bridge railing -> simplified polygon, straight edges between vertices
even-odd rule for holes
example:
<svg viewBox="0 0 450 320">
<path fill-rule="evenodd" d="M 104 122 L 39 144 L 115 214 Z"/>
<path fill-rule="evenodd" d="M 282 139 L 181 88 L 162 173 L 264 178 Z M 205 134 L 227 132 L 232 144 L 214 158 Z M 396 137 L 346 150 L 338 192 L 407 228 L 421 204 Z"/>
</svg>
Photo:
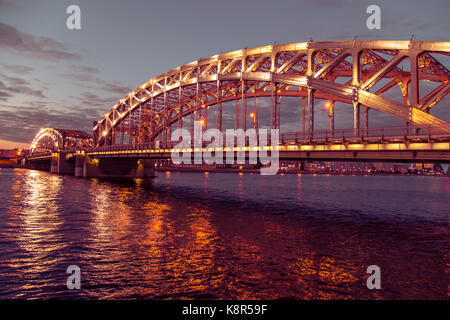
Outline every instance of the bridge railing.
<svg viewBox="0 0 450 320">
<path fill-rule="evenodd" d="M 293 143 L 309 143 L 329 141 L 342 142 L 352 139 L 366 139 L 375 138 L 380 140 L 396 138 L 404 139 L 417 137 L 426 138 L 430 138 L 432 133 L 429 127 L 416 127 L 412 126 L 406 127 L 403 126 L 399 127 L 362 128 L 356 129 L 337 129 L 333 131 L 327 130 L 316 130 L 312 132 L 288 132 L 280 134 L 279 140 L 280 144 Z M 149 150 L 166 150 L 174 148 L 180 141 L 155 141 L 150 143 L 136 144 L 110 145 L 92 148 L 88 152 L 111 152 Z M 245 141 L 245 146 L 250 146 L 248 136 Z M 269 133 L 267 141 L 269 145 L 272 145 Z M 202 147 L 208 146 L 210 142 L 203 142 Z M 223 146 L 226 146 L 226 139 L 224 136 Z"/>
<path fill-rule="evenodd" d="M 333 140 L 360 139 L 371 138 L 382 138 L 403 137 L 405 138 L 417 136 L 426 136 L 431 134 L 430 127 L 418 127 L 410 126 L 406 127 L 403 126 L 399 127 L 388 127 L 370 128 L 348 129 L 320 130 L 301 132 L 292 132 L 282 133 L 280 136 L 280 142 L 304 141 Z"/>
<path fill-rule="evenodd" d="M 57 153 L 61 152 L 68 153 L 74 152 L 73 153 L 81 149 L 82 148 L 71 147 L 73 148 L 63 149 L 45 150 L 35 151 L 29 154 L 29 157 L 36 157 L 50 155 L 53 153 Z"/>
</svg>

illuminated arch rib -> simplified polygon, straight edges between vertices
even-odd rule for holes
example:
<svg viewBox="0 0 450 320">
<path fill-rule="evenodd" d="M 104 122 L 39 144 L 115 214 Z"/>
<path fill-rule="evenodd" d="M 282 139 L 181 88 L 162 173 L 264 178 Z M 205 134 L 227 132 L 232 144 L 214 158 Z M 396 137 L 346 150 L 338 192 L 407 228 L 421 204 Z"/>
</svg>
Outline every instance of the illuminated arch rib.
<svg viewBox="0 0 450 320">
<path fill-rule="evenodd" d="M 60 129 L 46 128 L 42 128 L 38 133 L 33 140 L 30 146 L 30 153 L 51 152 L 65 150 L 69 150 L 79 148 L 84 148 L 92 146 L 92 137 L 85 132 L 76 130 Z"/>
<path fill-rule="evenodd" d="M 429 114 L 430 109 L 450 91 L 450 72 L 433 56 L 437 54 L 450 56 L 450 42 L 408 41 L 360 41 L 310 42 L 274 45 L 230 52 L 203 59 L 178 67 L 150 80 L 131 92 L 108 111 L 100 121 L 96 122 L 93 129 L 95 145 L 110 144 L 116 132 L 125 132 L 141 142 L 151 141 L 166 128 L 186 116 L 205 107 L 236 99 L 277 95 L 282 96 L 307 96 L 309 91 L 313 91 L 316 98 L 360 104 L 398 118 L 418 126 L 427 126 L 435 133 L 450 133 L 450 124 Z M 420 80 L 432 81 L 440 86 L 421 99 L 419 93 Z M 400 86 L 403 103 L 381 96 L 395 85 Z M 369 90 L 383 78 L 390 81 L 374 93 Z M 411 71 L 406 71 L 398 66 L 404 60 L 410 60 Z M 272 122 L 276 128 L 278 119 Z"/>
</svg>

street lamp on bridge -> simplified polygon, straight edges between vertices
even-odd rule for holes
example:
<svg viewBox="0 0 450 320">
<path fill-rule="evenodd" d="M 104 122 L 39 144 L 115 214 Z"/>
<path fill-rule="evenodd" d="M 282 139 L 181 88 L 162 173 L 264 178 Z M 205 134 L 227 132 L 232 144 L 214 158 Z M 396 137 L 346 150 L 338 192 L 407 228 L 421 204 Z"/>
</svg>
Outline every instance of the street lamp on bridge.
<svg viewBox="0 0 450 320">
<path fill-rule="evenodd" d="M 253 127 L 256 131 L 256 118 L 254 113 L 250 113 L 250 118 L 254 119 L 253 120 Z"/>
<path fill-rule="evenodd" d="M 328 100 L 325 104 L 325 108 L 329 111 L 328 114 L 328 115 L 330 119 L 330 128 L 329 128 L 331 136 L 333 137 L 334 135 L 334 107 L 333 102 L 329 101 Z"/>
</svg>

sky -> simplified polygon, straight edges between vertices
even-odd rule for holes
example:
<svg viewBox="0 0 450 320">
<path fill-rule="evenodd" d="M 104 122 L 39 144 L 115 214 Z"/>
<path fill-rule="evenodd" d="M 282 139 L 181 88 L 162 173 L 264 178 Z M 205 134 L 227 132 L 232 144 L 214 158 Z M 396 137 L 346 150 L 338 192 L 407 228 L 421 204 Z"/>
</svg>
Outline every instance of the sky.
<svg viewBox="0 0 450 320">
<path fill-rule="evenodd" d="M 364 0 L 271 0 L 181 1 L 119 0 L 0 0 L 0 147 L 29 143 L 40 128 L 47 127 L 84 130 L 91 133 L 93 121 L 98 120 L 122 97 L 148 80 L 177 66 L 222 52 L 277 43 L 300 42 L 311 40 L 320 41 L 362 39 L 388 39 L 409 40 L 413 33 L 416 40 L 450 41 L 450 0 L 392 0 L 388 1 Z M 366 8 L 373 3 L 381 7 L 381 30 L 369 30 L 366 26 L 367 17 Z M 68 30 L 66 8 L 74 3 L 81 8 L 81 30 Z M 446 121 L 450 121 L 449 99 L 444 99 L 431 112 Z M 351 127 L 350 113 L 336 113 L 336 127 Z M 285 98 L 285 109 L 299 102 Z M 289 112 L 283 113 L 282 105 L 282 120 L 291 116 Z M 378 121 L 392 121 L 377 114 Z"/>
</svg>

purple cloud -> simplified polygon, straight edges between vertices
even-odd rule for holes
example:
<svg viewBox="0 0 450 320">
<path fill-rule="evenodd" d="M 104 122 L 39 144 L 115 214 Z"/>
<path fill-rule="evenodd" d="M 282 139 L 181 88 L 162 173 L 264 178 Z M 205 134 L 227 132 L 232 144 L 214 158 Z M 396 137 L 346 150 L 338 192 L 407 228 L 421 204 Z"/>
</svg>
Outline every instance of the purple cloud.
<svg viewBox="0 0 450 320">
<path fill-rule="evenodd" d="M 65 60 L 79 60 L 81 59 L 80 55 L 71 52 L 61 43 L 47 37 L 36 37 L 27 33 L 21 32 L 14 27 L 0 22 L 0 37 L 2 40 L 0 43 L 0 48 L 11 51 L 16 54 L 23 54 L 31 56 L 38 59 L 56 61 Z"/>
<path fill-rule="evenodd" d="M 118 96 L 117 100 L 128 94 L 132 90 L 128 87 L 124 86 L 119 83 L 106 81 L 100 78 L 92 76 L 92 74 L 86 73 L 62 73 L 58 75 L 71 80 L 82 82 L 84 87 L 91 89 L 96 89 L 112 93 L 119 95 Z M 92 85 L 85 84 L 91 81 Z"/>
<path fill-rule="evenodd" d="M 2 0 L 0 0 L 0 9 L 3 10 L 21 10 L 24 9 L 20 6 L 14 3 L 8 1 Z"/>
<path fill-rule="evenodd" d="M 22 83 L 18 84 L 17 83 L 17 79 L 22 80 L 17 78 L 12 78 L 15 79 L 11 82 L 10 80 L 11 85 L 7 85 L 1 81 L 0 82 L 0 92 L 4 93 L 0 95 L 0 99 L 4 100 L 5 102 L 8 98 L 12 97 L 12 93 L 32 96 L 38 98 L 46 98 L 42 91 L 40 90 L 35 90 L 25 85 L 26 81 L 24 79 Z M 16 81 L 16 84 L 13 83 Z"/>
<path fill-rule="evenodd" d="M 29 83 L 29 82 L 21 78 L 16 77 L 12 77 L 2 74 L 0 74 L 0 78 L 1 77 L 4 79 L 12 86 L 28 85 Z"/>
<path fill-rule="evenodd" d="M 99 69 L 87 66 L 71 65 L 69 67 L 71 71 L 79 72 L 84 73 L 95 74 L 99 74 L 101 71 Z"/>
<path fill-rule="evenodd" d="M 10 71 L 16 74 L 21 74 L 23 75 L 31 73 L 33 70 L 33 68 L 27 66 L 13 65 L 2 64 L 2 67 L 9 71 Z"/>
</svg>

